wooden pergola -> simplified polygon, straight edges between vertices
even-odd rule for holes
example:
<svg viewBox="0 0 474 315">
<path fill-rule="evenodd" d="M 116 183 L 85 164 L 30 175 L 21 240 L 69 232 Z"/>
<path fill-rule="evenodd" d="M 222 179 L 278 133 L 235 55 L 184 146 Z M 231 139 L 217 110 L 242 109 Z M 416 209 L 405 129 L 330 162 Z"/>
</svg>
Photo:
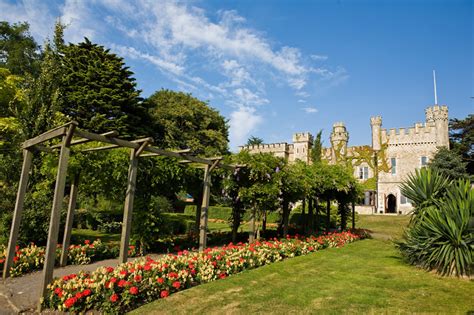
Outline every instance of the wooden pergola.
<svg viewBox="0 0 474 315">
<path fill-rule="evenodd" d="M 55 256 L 58 238 L 60 221 L 60 213 L 64 196 L 69 156 L 71 146 L 82 144 L 93 141 L 104 143 L 104 146 L 80 150 L 80 152 L 98 151 L 119 148 L 131 148 L 125 200 L 120 247 L 119 264 L 127 261 L 137 174 L 138 168 L 138 161 L 139 157 L 164 156 L 178 159 L 185 163 L 195 163 L 203 166 L 204 170 L 202 207 L 200 219 L 199 248 L 200 252 L 206 248 L 207 236 L 208 213 L 212 171 L 217 167 L 233 170 L 237 167 L 221 163 L 223 157 L 209 158 L 203 158 L 192 155 L 189 150 L 169 151 L 152 146 L 153 138 L 144 138 L 131 141 L 117 138 L 118 133 L 114 131 L 98 134 L 79 129 L 77 122 L 72 121 L 28 140 L 22 144 L 23 154 L 23 162 L 6 257 L 3 273 L 3 279 L 9 277 L 15 254 L 28 180 L 33 154 L 36 151 L 51 153 L 60 152 L 58 168 L 56 179 L 43 271 L 41 297 L 45 297 L 47 293 L 47 285 L 52 281 L 55 261 Z M 60 261 L 61 266 L 66 266 L 78 189 L 79 177 L 77 173 L 72 181 Z M 62 143 L 50 146 L 44 145 L 47 141 L 60 137 Z"/>
</svg>

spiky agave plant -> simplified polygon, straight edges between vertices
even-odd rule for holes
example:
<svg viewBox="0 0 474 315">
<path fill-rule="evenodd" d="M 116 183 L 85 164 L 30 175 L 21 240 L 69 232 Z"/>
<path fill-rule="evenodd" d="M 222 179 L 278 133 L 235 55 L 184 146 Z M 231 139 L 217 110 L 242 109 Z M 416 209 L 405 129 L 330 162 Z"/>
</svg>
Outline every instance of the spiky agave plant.
<svg viewBox="0 0 474 315">
<path fill-rule="evenodd" d="M 473 262 L 474 240 L 473 218 L 474 214 L 474 193 L 468 180 L 458 180 L 447 188 L 445 198 L 424 209 L 423 220 L 418 221 L 410 226 L 405 233 L 403 241 L 398 241 L 397 245 L 404 257 L 412 264 L 420 266 L 428 270 L 434 270 L 443 275 L 470 276 L 474 270 Z"/>
<path fill-rule="evenodd" d="M 412 200 L 414 208 L 412 214 L 412 220 L 417 221 L 422 220 L 426 209 L 436 206 L 436 202 L 442 199 L 450 183 L 450 179 L 436 171 L 426 168 L 422 168 L 409 175 L 407 179 L 400 187 L 400 189 L 403 195 Z"/>
</svg>

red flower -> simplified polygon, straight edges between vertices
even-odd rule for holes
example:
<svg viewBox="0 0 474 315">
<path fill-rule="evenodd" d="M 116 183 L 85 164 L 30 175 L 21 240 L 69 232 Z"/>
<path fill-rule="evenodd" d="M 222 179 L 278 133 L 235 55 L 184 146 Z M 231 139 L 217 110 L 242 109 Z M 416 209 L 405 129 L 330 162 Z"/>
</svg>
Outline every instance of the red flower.
<svg viewBox="0 0 474 315">
<path fill-rule="evenodd" d="M 64 276 L 63 277 L 62 279 L 65 281 L 68 281 L 70 279 L 68 275 Z"/>
<path fill-rule="evenodd" d="M 137 287 L 134 286 L 130 288 L 129 291 L 132 295 L 136 295 L 140 292 L 139 291 Z"/>
<path fill-rule="evenodd" d="M 88 296 L 92 293 L 90 289 L 87 289 L 83 291 L 82 294 L 84 296 Z"/>
<path fill-rule="evenodd" d="M 170 277 L 168 278 L 177 278 L 180 276 L 175 272 L 170 272 L 168 276 Z"/>
<path fill-rule="evenodd" d="M 0 259 L 0 264 L 4 263 L 5 260 L 4 259 Z"/>
<path fill-rule="evenodd" d="M 160 277 L 161 278 L 157 278 L 157 282 L 160 284 L 163 284 L 164 283 L 164 279 Z"/>
<path fill-rule="evenodd" d="M 114 270 L 114 268 L 112 267 L 106 267 L 106 271 L 109 273 L 113 272 Z"/>
<path fill-rule="evenodd" d="M 165 290 L 163 292 L 162 290 L 160 294 L 161 298 L 165 298 L 169 296 L 169 291 Z"/>
<path fill-rule="evenodd" d="M 111 283 L 115 283 L 117 280 L 118 279 L 114 277 L 113 276 L 110 280 Z"/>
<path fill-rule="evenodd" d="M 114 294 L 110 297 L 110 301 L 113 302 L 117 302 L 119 298 L 120 297 L 116 294 Z"/>
<path fill-rule="evenodd" d="M 83 293 L 79 292 L 77 293 L 76 293 L 75 297 L 78 299 L 82 298 L 82 294 Z"/>
<path fill-rule="evenodd" d="M 151 266 L 149 265 L 145 265 L 144 269 L 145 271 L 149 271 L 151 268 Z"/>
<path fill-rule="evenodd" d="M 58 288 L 55 289 L 54 292 L 56 294 L 60 297 L 62 296 L 62 289 L 58 287 Z"/>
<path fill-rule="evenodd" d="M 16 252 L 17 251 L 19 250 L 19 246 L 17 244 L 15 247 Z"/>
<path fill-rule="evenodd" d="M 225 273 L 221 273 L 219 276 L 220 279 L 225 279 L 226 278 L 226 274 Z"/>
<path fill-rule="evenodd" d="M 136 275 L 134 278 L 134 279 L 136 282 L 140 282 L 142 279 L 143 278 L 139 275 Z"/>
<path fill-rule="evenodd" d="M 177 289 L 179 289 L 181 285 L 179 281 L 174 281 L 176 282 L 173 282 L 172 286 Z"/>
<path fill-rule="evenodd" d="M 64 306 L 67 308 L 70 308 L 71 307 L 76 303 L 77 299 L 74 297 L 70 298 L 69 298 L 64 302 Z"/>
<path fill-rule="evenodd" d="M 13 259 L 14 262 L 17 262 L 19 259 L 18 255 L 17 257 L 16 255 Z"/>
<path fill-rule="evenodd" d="M 87 245 L 91 244 L 90 243 L 90 240 L 86 240 L 83 242 Z"/>
</svg>

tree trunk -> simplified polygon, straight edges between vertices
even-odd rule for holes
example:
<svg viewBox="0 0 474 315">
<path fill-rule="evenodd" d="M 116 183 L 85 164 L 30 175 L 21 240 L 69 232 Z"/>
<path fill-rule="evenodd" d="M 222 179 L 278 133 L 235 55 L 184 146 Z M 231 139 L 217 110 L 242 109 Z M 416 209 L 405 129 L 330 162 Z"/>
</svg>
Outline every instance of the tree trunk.
<svg viewBox="0 0 474 315">
<path fill-rule="evenodd" d="M 355 202 L 352 202 L 352 229 L 355 229 Z"/>
<path fill-rule="evenodd" d="M 313 231 L 313 209 L 314 201 L 313 197 L 312 197 L 308 199 L 308 216 L 307 225 L 307 229 L 306 233 L 310 235 Z"/>
<path fill-rule="evenodd" d="M 196 199 L 196 210 L 195 225 L 195 229 L 196 233 L 199 233 L 200 226 L 200 222 L 202 206 L 202 201 L 203 195 L 202 190 L 197 194 Z"/>
<path fill-rule="evenodd" d="M 305 225 L 306 219 L 305 209 L 306 207 L 306 198 L 304 198 L 302 202 L 302 206 L 301 221 L 301 227 L 303 231 L 305 231 L 306 223 Z"/>
<path fill-rule="evenodd" d="M 241 223 L 241 219 L 240 214 L 241 209 L 239 205 L 234 205 L 232 208 L 232 214 L 233 218 L 232 225 L 232 242 L 235 243 L 237 242 L 238 229 Z"/>
<path fill-rule="evenodd" d="M 347 225 L 347 207 L 345 203 L 339 203 L 339 210 L 341 217 L 341 231 L 343 231 L 346 229 Z"/>
<path fill-rule="evenodd" d="M 256 208 L 254 205 L 251 210 L 251 215 L 249 225 L 250 223 L 249 241 L 250 243 L 254 241 L 255 239 L 255 220 L 256 212 Z"/>
<path fill-rule="evenodd" d="M 266 209 L 263 213 L 262 222 L 262 232 L 264 236 L 266 235 L 266 231 L 267 217 L 267 212 Z"/>
<path fill-rule="evenodd" d="M 282 205 L 283 209 L 283 237 L 286 237 L 288 234 L 289 216 L 289 204 L 288 202 L 284 200 Z"/>
<path fill-rule="evenodd" d="M 330 230 L 330 202 L 331 202 L 329 198 L 327 200 L 326 217 L 326 232 L 329 232 Z"/>
<path fill-rule="evenodd" d="M 314 202 L 315 206 L 315 210 L 316 220 L 315 230 L 318 234 L 320 230 L 320 214 L 318 206 L 318 198 L 315 198 Z"/>
</svg>

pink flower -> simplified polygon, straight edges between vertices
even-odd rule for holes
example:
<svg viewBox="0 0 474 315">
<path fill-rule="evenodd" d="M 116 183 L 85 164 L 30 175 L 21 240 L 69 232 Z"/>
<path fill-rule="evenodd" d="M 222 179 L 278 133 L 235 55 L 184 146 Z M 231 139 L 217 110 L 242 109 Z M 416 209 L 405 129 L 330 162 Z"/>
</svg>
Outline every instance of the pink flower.
<svg viewBox="0 0 474 315">
<path fill-rule="evenodd" d="M 177 289 L 179 289 L 181 285 L 179 281 L 174 281 L 176 282 L 173 282 L 172 286 Z"/>
</svg>

